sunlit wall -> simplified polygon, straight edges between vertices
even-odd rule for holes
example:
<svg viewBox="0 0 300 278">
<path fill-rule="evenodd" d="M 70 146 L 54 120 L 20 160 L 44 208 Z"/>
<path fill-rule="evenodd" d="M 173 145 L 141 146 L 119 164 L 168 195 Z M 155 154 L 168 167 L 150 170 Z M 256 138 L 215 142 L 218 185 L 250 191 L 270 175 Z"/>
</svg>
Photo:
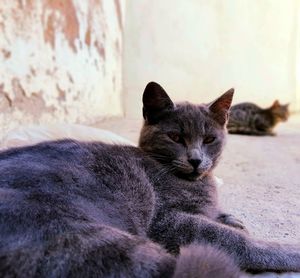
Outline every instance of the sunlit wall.
<svg viewBox="0 0 300 278">
<path fill-rule="evenodd" d="M 124 38 L 124 64 L 123 71 L 124 89 L 126 96 L 127 115 L 140 116 L 140 101 L 143 88 L 149 80 L 155 80 L 164 85 L 176 100 L 190 100 L 196 102 L 202 102 L 209 101 L 225 90 L 232 87 L 236 88 L 235 102 L 251 101 L 265 107 L 270 105 L 275 98 L 284 103 L 289 101 L 293 110 L 300 109 L 299 88 L 299 69 L 300 57 L 299 37 L 300 31 L 299 12 L 300 2 L 296 0 L 209 0 L 191 0 L 187 1 L 175 0 L 137 0 L 127 2 L 127 8 Z"/>
<path fill-rule="evenodd" d="M 296 0 L 162 0 L 91 0 L 87 1 L 71 0 L 19 0 L 17 1 L 3 1 L 0 6 L 0 124 L 2 133 L 16 126 L 33 123 L 66 122 L 92 123 L 102 118 L 126 115 L 137 117 L 141 117 L 141 94 L 146 83 L 153 80 L 161 83 L 175 100 L 189 100 L 195 102 L 203 102 L 210 101 L 224 91 L 232 87 L 236 88 L 235 102 L 252 101 L 262 106 L 269 106 L 275 98 L 283 102 L 291 102 L 293 110 L 300 110 L 300 2 Z"/>
</svg>

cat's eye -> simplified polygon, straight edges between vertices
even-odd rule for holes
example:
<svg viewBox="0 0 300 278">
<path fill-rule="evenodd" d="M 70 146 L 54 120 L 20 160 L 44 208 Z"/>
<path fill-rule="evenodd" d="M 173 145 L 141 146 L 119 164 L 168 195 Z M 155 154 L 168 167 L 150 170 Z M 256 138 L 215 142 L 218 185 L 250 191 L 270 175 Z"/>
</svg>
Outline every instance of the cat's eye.
<svg viewBox="0 0 300 278">
<path fill-rule="evenodd" d="M 177 143 L 181 143 L 183 140 L 181 136 L 180 135 L 180 134 L 174 132 L 170 132 L 169 134 L 168 132 L 168 137 L 173 141 Z"/>
<path fill-rule="evenodd" d="M 208 144 L 213 143 L 216 139 L 217 138 L 213 136 L 209 136 L 205 138 L 204 138 L 203 142 L 204 144 Z"/>
</svg>

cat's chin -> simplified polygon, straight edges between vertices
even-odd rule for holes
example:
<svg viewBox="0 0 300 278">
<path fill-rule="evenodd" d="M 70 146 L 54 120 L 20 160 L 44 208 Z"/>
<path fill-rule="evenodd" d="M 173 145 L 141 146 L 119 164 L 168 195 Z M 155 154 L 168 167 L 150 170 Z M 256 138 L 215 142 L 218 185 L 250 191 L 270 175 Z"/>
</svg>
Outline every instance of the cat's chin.
<svg viewBox="0 0 300 278">
<path fill-rule="evenodd" d="M 201 175 L 196 175 L 198 176 L 194 175 L 196 176 L 188 176 L 187 179 L 191 181 L 196 181 L 201 179 Z"/>
<path fill-rule="evenodd" d="M 201 173 L 195 172 L 191 172 L 193 173 L 178 173 L 177 176 L 181 178 L 186 180 L 195 181 L 200 180 L 206 176 L 208 174 L 205 172 Z"/>
</svg>

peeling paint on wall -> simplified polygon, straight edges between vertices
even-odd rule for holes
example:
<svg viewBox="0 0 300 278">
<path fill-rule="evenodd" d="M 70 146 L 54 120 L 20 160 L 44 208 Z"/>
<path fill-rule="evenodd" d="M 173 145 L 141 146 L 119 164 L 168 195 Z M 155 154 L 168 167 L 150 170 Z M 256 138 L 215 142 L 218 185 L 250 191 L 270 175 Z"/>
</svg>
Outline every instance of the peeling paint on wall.
<svg viewBox="0 0 300 278">
<path fill-rule="evenodd" d="M 21 124 L 53 122 L 72 122 L 91 123 L 102 117 L 122 115 L 121 103 L 122 43 L 122 9 L 124 5 L 123 0 L 109 1 L 91 0 L 87 1 L 73 0 L 19 0 L 17 1 L 6 1 L 0 5 L 0 67 L 1 72 L 0 81 L 0 122 L 2 129 L 2 133 L 13 127 Z"/>
<path fill-rule="evenodd" d="M 61 31 L 64 35 L 70 47 L 76 52 L 75 40 L 79 38 L 79 22 L 77 16 L 76 10 L 74 4 L 72 0 L 59 0 L 55 1 L 51 0 L 43 1 L 43 12 L 42 16 L 43 26 L 45 27 L 44 31 L 44 35 L 45 41 L 50 43 L 53 48 L 55 47 L 55 36 L 57 27 L 61 27 Z"/>
<path fill-rule="evenodd" d="M 117 18 L 118 18 L 119 27 L 120 29 L 124 28 L 122 26 L 122 16 L 121 7 L 120 0 L 114 0 L 115 5 L 116 9 Z"/>
</svg>

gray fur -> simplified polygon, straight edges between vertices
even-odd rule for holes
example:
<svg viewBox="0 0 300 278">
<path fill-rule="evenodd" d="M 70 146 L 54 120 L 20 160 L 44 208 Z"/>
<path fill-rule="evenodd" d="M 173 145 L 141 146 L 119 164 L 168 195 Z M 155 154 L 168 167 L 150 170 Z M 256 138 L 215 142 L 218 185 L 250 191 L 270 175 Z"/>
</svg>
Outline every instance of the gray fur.
<svg viewBox="0 0 300 278">
<path fill-rule="evenodd" d="M 70 140 L 43 143 L 33 146 L 8 150 L 0 154 L 0 277 L 169 277 L 190 271 L 187 277 L 215 277 L 222 277 L 225 272 L 230 277 L 238 277 L 236 264 L 243 269 L 253 271 L 273 270 L 278 271 L 300 271 L 300 252 L 291 248 L 253 240 L 243 230 L 243 225 L 231 216 L 220 211 L 212 171 L 218 162 L 224 145 L 226 131 L 225 126 L 233 93 L 232 89 L 209 105 L 174 104 L 159 85 L 152 82 L 147 85 L 144 94 L 144 126 L 141 132 L 139 148 L 124 146 L 107 145 L 98 142 L 87 143 Z M 207 243 L 213 245 L 209 249 L 209 257 L 203 256 L 203 251 Z M 180 252 L 181 246 L 191 245 L 187 250 Z"/>
<path fill-rule="evenodd" d="M 226 253 L 216 249 L 209 245 L 204 245 L 200 247 L 199 245 L 190 245 L 190 246 L 181 248 L 180 252 L 182 256 L 178 259 L 175 271 L 174 278 L 194 278 L 199 277 L 200 272 L 201 273 L 200 277 L 214 278 L 218 277 L 235 278 L 239 278 L 239 270 L 234 262 Z M 201 249 L 202 253 L 199 253 Z"/>
</svg>

